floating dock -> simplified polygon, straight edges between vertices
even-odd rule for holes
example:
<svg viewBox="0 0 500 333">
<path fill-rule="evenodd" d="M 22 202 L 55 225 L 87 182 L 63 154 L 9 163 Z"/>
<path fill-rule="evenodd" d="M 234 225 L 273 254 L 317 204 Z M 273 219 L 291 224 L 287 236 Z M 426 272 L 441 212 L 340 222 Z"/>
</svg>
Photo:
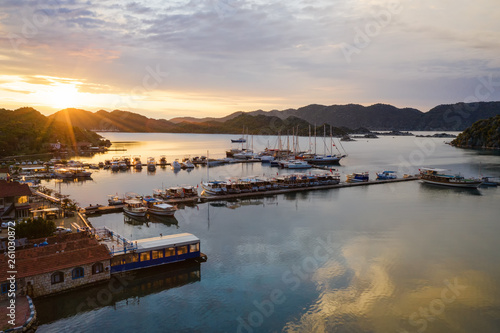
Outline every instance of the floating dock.
<svg viewBox="0 0 500 333">
<path fill-rule="evenodd" d="M 284 189 L 253 192 L 233 194 L 224 195 L 206 196 L 201 196 L 200 199 L 201 202 L 206 202 L 224 200 L 248 197 L 257 197 L 290 193 L 294 192 L 298 192 L 318 190 L 341 188 L 372 185 L 379 184 L 383 184 L 418 180 L 419 178 L 415 176 L 410 177 L 386 180 L 374 180 L 365 182 L 361 182 L 349 183 L 343 182 L 338 184 L 330 185 L 326 185 L 303 187 L 288 188 Z"/>
</svg>

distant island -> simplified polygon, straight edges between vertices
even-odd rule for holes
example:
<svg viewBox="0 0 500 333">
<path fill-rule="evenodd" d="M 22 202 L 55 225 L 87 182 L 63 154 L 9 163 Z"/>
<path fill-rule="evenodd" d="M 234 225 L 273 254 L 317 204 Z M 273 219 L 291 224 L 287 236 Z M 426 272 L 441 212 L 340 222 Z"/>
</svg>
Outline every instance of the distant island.
<svg viewBox="0 0 500 333">
<path fill-rule="evenodd" d="M 435 133 L 437 134 L 429 135 L 416 135 L 416 137 L 420 137 L 437 138 L 454 138 L 457 136 L 453 134 L 443 133 Z"/>
<path fill-rule="evenodd" d="M 478 121 L 457 136 L 450 144 L 457 147 L 466 148 L 500 149 L 500 115 L 487 119 Z"/>
</svg>

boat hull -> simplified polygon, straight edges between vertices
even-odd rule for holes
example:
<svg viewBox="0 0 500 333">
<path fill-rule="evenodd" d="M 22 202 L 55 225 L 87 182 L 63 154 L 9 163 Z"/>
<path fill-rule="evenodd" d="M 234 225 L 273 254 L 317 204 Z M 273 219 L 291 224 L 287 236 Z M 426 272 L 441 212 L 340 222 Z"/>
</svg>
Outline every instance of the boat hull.
<svg viewBox="0 0 500 333">
<path fill-rule="evenodd" d="M 143 211 L 131 211 L 125 208 L 123 210 L 125 214 L 135 217 L 145 217 L 147 213 L 147 210 Z"/>
<path fill-rule="evenodd" d="M 173 216 L 175 213 L 175 211 L 170 211 L 152 210 L 148 210 L 149 213 L 154 215 L 161 216 Z"/>
<path fill-rule="evenodd" d="M 432 180 L 425 179 L 421 178 L 421 181 L 425 183 L 450 187 L 463 188 L 474 188 L 476 189 L 483 183 L 478 181 L 476 182 L 448 182 Z"/>
</svg>

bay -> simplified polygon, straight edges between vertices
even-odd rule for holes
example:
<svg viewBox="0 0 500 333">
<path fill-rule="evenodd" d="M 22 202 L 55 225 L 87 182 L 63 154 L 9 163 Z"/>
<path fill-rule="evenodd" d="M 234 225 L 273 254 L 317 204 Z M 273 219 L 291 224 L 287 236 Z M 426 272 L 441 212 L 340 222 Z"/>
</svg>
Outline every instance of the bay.
<svg viewBox="0 0 500 333">
<path fill-rule="evenodd" d="M 483 188 L 476 191 L 435 187 L 413 181 L 409 182 L 288 194 L 262 198 L 182 207 L 173 219 L 142 223 L 125 219 L 122 213 L 91 218 L 94 227 L 107 226 L 126 237 L 133 239 L 185 232 L 193 233 L 201 239 L 202 250 L 209 257 L 207 262 L 195 267 L 183 267 L 146 274 L 133 274 L 129 280 L 117 282 L 121 289 L 103 285 L 35 301 L 40 320 L 39 332 L 115 332 L 133 330 L 152 332 L 457 332 L 497 332 L 500 327 L 500 313 L 498 219 L 500 196 L 497 188 Z M 446 168 L 467 176 L 500 176 L 500 156 L 496 152 L 459 149 L 443 143 L 449 139 L 384 136 L 378 139 L 360 139 L 354 142 L 334 143 L 349 154 L 338 168 L 343 175 L 355 171 L 370 171 L 372 179 L 378 171 L 395 170 L 401 173 L 416 173 L 421 166 Z M 152 174 L 146 171 L 113 173 L 102 170 L 93 173 L 91 181 L 60 184 L 61 193 L 69 195 L 83 206 L 106 202 L 107 194 L 133 192 L 149 196 L 153 189 L 181 184 L 195 185 L 207 177 L 207 169 L 201 167 L 189 172 L 182 170 L 176 173 L 167 167 Z M 223 157 L 225 149 L 231 148 L 230 135 L 103 133 L 118 147 L 127 148 L 126 152 L 105 154 L 83 159 L 92 163 L 111 158 L 115 154 L 148 156 L 166 155 L 169 162 L 176 158 L 209 154 L 213 157 Z M 251 175 L 274 175 L 288 171 L 253 163 L 221 166 L 209 169 L 211 179 Z M 277 137 L 253 137 L 254 150 L 274 145 Z M 330 141 L 317 138 L 317 150 L 330 145 Z M 309 148 L 309 138 L 299 138 L 302 150 Z M 52 181 L 45 186 L 59 189 L 59 183 Z"/>
</svg>

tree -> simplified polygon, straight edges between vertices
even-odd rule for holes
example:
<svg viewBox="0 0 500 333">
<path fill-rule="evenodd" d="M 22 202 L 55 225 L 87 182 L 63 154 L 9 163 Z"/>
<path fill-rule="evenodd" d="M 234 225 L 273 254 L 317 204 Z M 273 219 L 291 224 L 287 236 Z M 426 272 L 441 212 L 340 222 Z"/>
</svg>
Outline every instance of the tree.
<svg viewBox="0 0 500 333">
<path fill-rule="evenodd" d="M 52 236 L 56 229 L 54 221 L 46 220 L 42 218 L 38 218 L 32 219 L 31 218 L 23 222 L 20 222 L 16 225 L 15 230 L 16 234 L 16 238 L 26 238 L 31 239 L 42 238 Z"/>
</svg>

